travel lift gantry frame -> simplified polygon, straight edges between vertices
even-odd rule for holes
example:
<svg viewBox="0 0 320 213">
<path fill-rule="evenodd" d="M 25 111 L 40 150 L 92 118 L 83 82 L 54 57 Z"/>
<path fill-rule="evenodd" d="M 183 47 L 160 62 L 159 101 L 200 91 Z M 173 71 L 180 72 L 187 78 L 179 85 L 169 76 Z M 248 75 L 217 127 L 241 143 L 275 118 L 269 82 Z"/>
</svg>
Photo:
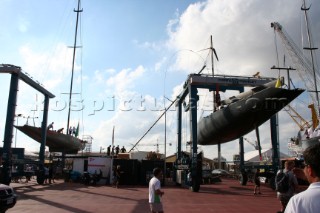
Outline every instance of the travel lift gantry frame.
<svg viewBox="0 0 320 213">
<path fill-rule="evenodd" d="M 6 64 L 0 64 L 0 73 L 7 73 L 11 74 L 11 78 L 9 94 L 6 120 L 4 138 L 3 150 L 3 154 L 2 158 L 4 159 L 3 166 L 1 173 L 0 182 L 9 185 L 11 181 L 12 154 L 11 144 L 12 144 L 13 133 L 13 129 L 15 114 L 18 88 L 20 79 L 35 89 L 40 92 L 45 96 L 44 103 L 43 116 L 41 138 L 41 143 L 39 155 L 39 173 L 37 177 L 37 182 L 41 185 L 44 181 L 44 162 L 47 128 L 47 123 L 49 103 L 49 98 L 54 98 L 55 96 L 39 84 L 22 72 L 20 67 L 12 65 Z"/>
<path fill-rule="evenodd" d="M 234 76 L 216 75 L 190 74 L 185 82 L 182 93 L 178 97 L 176 102 L 177 112 L 177 132 L 178 140 L 177 162 L 182 162 L 181 144 L 182 106 L 187 95 L 189 94 L 189 105 L 188 109 L 190 113 L 190 137 L 192 149 L 191 158 L 191 171 L 192 181 L 191 190 L 195 192 L 199 191 L 201 181 L 199 172 L 203 168 L 198 168 L 199 166 L 197 159 L 197 102 L 199 99 L 198 92 L 198 88 L 205 89 L 209 89 L 209 91 L 216 91 L 217 87 L 220 91 L 224 92 L 227 90 L 238 90 L 240 93 L 244 91 L 244 87 L 254 87 L 262 85 L 277 79 L 273 78 L 262 78 L 248 77 Z M 274 171 L 277 171 L 279 164 L 279 148 L 278 131 L 277 114 L 270 118 L 271 133 L 271 139 L 273 151 L 273 167 Z M 246 181 L 246 175 L 244 165 L 244 152 L 243 137 L 239 137 L 240 170 L 245 183 Z M 177 165 L 179 171 L 179 164 L 178 166 Z"/>
</svg>

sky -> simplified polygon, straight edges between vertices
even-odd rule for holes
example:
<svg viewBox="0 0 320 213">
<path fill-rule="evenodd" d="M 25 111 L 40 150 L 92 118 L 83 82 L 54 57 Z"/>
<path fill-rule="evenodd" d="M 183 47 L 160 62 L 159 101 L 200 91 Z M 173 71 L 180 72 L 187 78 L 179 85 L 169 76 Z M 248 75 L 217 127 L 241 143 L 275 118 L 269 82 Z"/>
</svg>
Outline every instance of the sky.
<svg viewBox="0 0 320 213">
<path fill-rule="evenodd" d="M 283 45 L 270 26 L 271 22 L 277 21 L 281 24 L 299 47 L 307 40 L 304 34 L 304 16 L 300 9 L 302 0 L 232 0 L 186 0 L 154 1 L 140 0 L 81 0 L 81 7 L 83 11 L 80 15 L 77 41 L 70 126 L 80 125 L 80 134 L 93 137 L 92 151 L 103 150 L 111 144 L 113 126 L 115 144 L 130 150 L 158 118 L 165 107 L 181 93 L 183 85 L 190 73 L 198 73 L 205 63 L 207 68 L 202 73 L 211 74 L 211 64 L 209 55 L 210 37 L 212 35 L 214 47 L 220 61 L 214 60 L 215 73 L 221 75 L 251 76 L 257 72 L 266 77 L 277 77 L 279 72 L 269 69 L 274 65 L 283 65 L 283 59 L 286 54 L 286 67 L 292 65 Z M 67 128 L 68 95 L 70 88 L 73 46 L 75 36 L 76 14 L 73 10 L 77 7 L 77 0 L 0 0 L 0 48 L 0 64 L 12 64 L 21 67 L 23 71 L 39 82 L 56 97 L 50 100 L 48 123 L 54 122 L 54 129 Z M 43 96 L 24 83 L 20 81 L 16 113 L 23 116 L 15 119 L 15 124 L 21 125 L 26 124 L 40 126 L 42 120 Z M 144 151 L 156 151 L 156 144 L 159 144 L 159 152 L 164 152 L 164 132 L 165 122 L 163 117 L 141 141 L 135 150 Z M 279 134 L 281 151 L 287 154 L 287 141 L 296 135 L 299 128 L 285 111 L 279 113 Z M 2 89 L 0 96 L 0 137 L 4 138 L 4 132 L 10 81 L 10 75 L 1 73 L 0 82 Z M 177 143 L 176 112 L 173 107 L 167 114 L 167 155 L 175 154 Z M 309 14 L 316 48 L 319 47 L 320 25 L 319 19 L 320 9 L 317 0 L 307 0 L 307 5 L 312 4 Z M 41 145 L 14 129 L 14 133 L 12 147 L 22 147 L 29 151 L 39 151 Z M 310 119 L 308 104 L 310 100 L 305 92 L 292 104 L 306 120 Z M 238 140 L 221 145 L 222 155 L 228 160 L 232 160 L 232 156 L 239 153 Z M 269 124 L 268 121 L 259 128 L 262 148 L 271 148 Z M 202 113 L 202 109 L 211 105 L 209 92 L 201 89 L 198 115 L 199 119 L 209 111 Z M 189 113 L 183 113 L 183 141 L 182 148 L 186 151 L 186 142 L 190 138 Z M 198 146 L 206 158 L 217 158 L 217 146 Z M 292 78 L 296 87 L 305 87 L 294 72 Z M 256 133 L 250 133 L 244 137 L 254 142 Z M 255 149 L 249 143 L 245 143 L 245 152 Z M 228 92 L 221 95 L 223 99 L 237 93 Z"/>
</svg>

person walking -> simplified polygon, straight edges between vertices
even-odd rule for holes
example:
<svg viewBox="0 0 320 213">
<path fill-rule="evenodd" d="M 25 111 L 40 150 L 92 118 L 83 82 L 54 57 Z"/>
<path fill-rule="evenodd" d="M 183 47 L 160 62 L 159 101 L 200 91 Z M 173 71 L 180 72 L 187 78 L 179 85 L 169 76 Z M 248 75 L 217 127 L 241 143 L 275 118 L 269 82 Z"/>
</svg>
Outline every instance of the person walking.
<svg viewBox="0 0 320 213">
<path fill-rule="evenodd" d="M 49 184 L 52 184 L 52 181 L 54 184 L 54 180 L 53 176 L 54 178 L 53 171 L 53 166 L 51 163 L 49 166 L 49 173 L 48 177 L 49 181 Z"/>
<path fill-rule="evenodd" d="M 113 156 L 114 158 L 115 150 L 115 146 L 113 144 L 111 151 L 111 156 Z"/>
<path fill-rule="evenodd" d="M 44 176 L 45 180 L 44 178 L 44 184 L 47 184 L 49 176 L 49 168 L 46 166 L 44 166 Z"/>
<path fill-rule="evenodd" d="M 110 156 L 110 151 L 111 153 L 110 149 L 111 151 L 111 146 L 110 144 L 107 148 L 107 156 Z"/>
<path fill-rule="evenodd" d="M 314 213 L 319 212 L 320 208 L 320 204 L 319 200 L 320 194 L 320 143 L 317 143 L 316 145 L 309 147 L 305 150 L 303 154 L 305 163 L 304 172 L 310 184 L 308 188 L 304 191 L 300 193 L 295 195 L 290 199 L 288 204 L 285 210 L 285 213 Z"/>
<path fill-rule="evenodd" d="M 119 184 L 121 179 L 121 172 L 122 174 L 120 165 L 117 165 L 116 167 L 116 171 L 115 172 L 116 178 L 115 187 L 118 188 L 119 188 Z"/>
<path fill-rule="evenodd" d="M 282 171 L 279 170 L 277 174 L 278 174 L 281 172 L 285 173 L 288 177 L 288 189 L 286 192 L 280 193 L 282 192 L 277 192 L 277 197 L 280 201 L 281 205 L 281 211 L 279 212 L 284 212 L 288 203 L 290 198 L 294 195 L 295 189 L 297 188 L 298 184 L 297 179 L 292 171 L 295 165 L 294 161 L 286 161 L 285 164 L 285 169 Z"/>
<path fill-rule="evenodd" d="M 163 190 L 162 192 L 161 189 L 161 184 L 160 180 L 162 179 L 163 175 L 163 173 L 161 169 L 160 168 L 156 168 L 153 170 L 153 174 L 154 176 L 149 182 L 149 201 L 150 209 L 152 213 L 163 213 L 163 206 L 161 200 L 161 198 L 164 194 Z"/>
<path fill-rule="evenodd" d="M 254 190 L 254 195 L 258 194 L 256 193 L 261 194 L 260 185 L 260 169 L 257 169 L 256 173 L 254 175 L 254 181 L 255 185 Z M 258 189 L 258 193 L 257 191 Z"/>
</svg>

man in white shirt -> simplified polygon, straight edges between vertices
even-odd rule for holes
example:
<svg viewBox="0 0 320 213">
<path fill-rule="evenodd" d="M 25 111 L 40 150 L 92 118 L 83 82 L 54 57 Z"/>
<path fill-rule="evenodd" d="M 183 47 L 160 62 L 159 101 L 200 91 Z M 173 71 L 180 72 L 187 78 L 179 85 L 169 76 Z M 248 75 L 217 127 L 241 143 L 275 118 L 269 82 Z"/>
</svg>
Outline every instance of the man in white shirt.
<svg viewBox="0 0 320 213">
<path fill-rule="evenodd" d="M 163 175 L 162 170 L 159 168 L 155 168 L 153 171 L 153 173 L 154 177 L 150 180 L 149 185 L 149 200 L 150 208 L 152 213 L 163 213 L 163 207 L 161 202 L 161 198 L 164 193 L 165 192 L 161 191 L 161 184 L 160 180 L 162 179 Z"/>
<path fill-rule="evenodd" d="M 305 165 L 304 172 L 310 184 L 308 189 L 292 197 L 289 202 L 285 210 L 285 213 L 318 213 L 320 210 L 320 201 L 319 203 L 320 195 L 320 143 L 315 145 L 308 148 L 304 151 L 304 155 Z"/>
</svg>

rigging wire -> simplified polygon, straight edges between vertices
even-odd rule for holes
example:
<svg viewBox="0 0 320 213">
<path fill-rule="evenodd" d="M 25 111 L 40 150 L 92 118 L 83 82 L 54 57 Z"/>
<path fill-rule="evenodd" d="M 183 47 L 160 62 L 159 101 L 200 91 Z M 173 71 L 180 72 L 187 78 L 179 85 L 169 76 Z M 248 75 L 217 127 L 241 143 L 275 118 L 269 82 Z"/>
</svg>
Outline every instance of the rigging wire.
<svg viewBox="0 0 320 213">
<path fill-rule="evenodd" d="M 203 103 L 202 102 L 203 106 L 201 108 L 201 113 L 199 117 L 199 119 L 202 119 L 205 111 L 204 109 L 204 105 L 207 99 L 208 95 L 207 91 L 205 94 L 205 95 Z"/>
<path fill-rule="evenodd" d="M 203 116 L 205 109 L 204 111 L 204 106 L 207 100 L 208 94 L 211 94 L 207 92 L 206 91 L 204 101 L 202 102 L 201 113 L 198 119 L 204 118 L 203 117 Z M 210 59 L 209 57 L 211 56 L 210 51 L 208 51 L 207 55 L 205 59 L 205 62 L 204 62 L 206 66 L 208 60 Z M 202 49 L 196 52 L 201 52 L 207 50 L 209 50 L 212 48 L 206 48 Z M 210 75 L 211 70 L 210 70 L 207 68 L 206 68 L 208 76 L 209 75 Z M 205 45 L 207 45 L 207 43 L 211 40 L 209 39 L 208 38 Z"/>
<path fill-rule="evenodd" d="M 53 37 L 53 39 L 49 41 L 49 43 L 42 48 L 37 55 L 44 56 L 45 56 L 43 62 L 44 63 L 40 63 L 40 67 L 37 68 L 37 78 L 38 82 L 42 87 L 45 81 L 46 80 L 51 78 L 47 75 L 49 75 L 52 65 L 53 61 L 52 58 L 54 58 L 59 54 L 56 54 L 61 52 L 62 51 L 58 50 L 59 46 L 57 44 L 59 39 L 65 30 L 67 25 L 67 21 L 64 20 L 69 20 L 69 18 L 71 14 L 67 8 L 70 8 L 67 6 L 65 6 L 63 12 L 58 14 L 61 14 L 60 18 L 56 20 L 62 20 L 60 24 L 58 26 L 60 27 L 54 32 L 56 32 Z M 36 97 L 34 106 L 36 109 L 38 102 L 38 92 L 36 92 L 35 95 Z M 40 118 L 41 110 L 37 109 L 34 111 L 38 111 L 38 113 L 37 117 Z M 41 118 L 40 120 L 39 118 L 37 123 L 41 126 Z M 34 113 L 33 117 L 36 115 Z M 65 58 L 67 57 L 62 57 Z"/>
<path fill-rule="evenodd" d="M 157 123 L 173 105 L 178 99 L 178 97 L 173 101 L 172 102 L 167 108 L 166 107 L 164 111 L 159 117 L 152 125 L 144 134 L 134 145 L 129 151 L 130 153 L 140 142 L 151 130 Z"/>
<path fill-rule="evenodd" d="M 163 93 L 165 97 L 166 93 L 166 79 L 169 66 L 169 62 L 171 62 L 173 60 L 174 56 L 179 55 L 177 54 L 183 51 L 188 51 L 192 53 L 195 53 L 198 57 L 202 59 L 204 66 L 206 65 L 204 58 L 197 52 L 194 51 L 190 49 L 181 49 L 179 50 L 178 50 L 172 54 L 167 63 L 166 68 L 164 74 L 164 84 L 163 88 L 164 92 Z"/>
</svg>

